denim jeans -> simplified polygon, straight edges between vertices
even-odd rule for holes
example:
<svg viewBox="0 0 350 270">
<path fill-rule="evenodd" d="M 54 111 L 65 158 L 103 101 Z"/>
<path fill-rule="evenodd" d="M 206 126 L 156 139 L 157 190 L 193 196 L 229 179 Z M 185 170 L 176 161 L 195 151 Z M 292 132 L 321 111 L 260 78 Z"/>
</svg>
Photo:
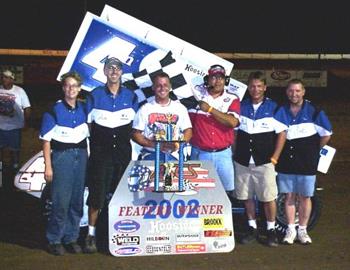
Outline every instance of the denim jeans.
<svg viewBox="0 0 350 270">
<path fill-rule="evenodd" d="M 59 243 L 68 243 L 76 241 L 79 237 L 80 225 L 80 220 L 83 214 L 83 200 L 88 153 L 86 149 L 72 148 L 73 149 L 59 150 L 61 151 L 53 150 L 51 155 L 52 159 L 53 177 L 51 185 L 52 207 L 47 227 L 46 236 L 50 244 Z"/>
<path fill-rule="evenodd" d="M 191 155 L 191 160 L 208 160 L 212 162 L 222 183 L 224 187 L 225 191 L 230 191 L 234 190 L 234 175 L 233 158 L 233 154 L 231 148 L 228 148 L 225 150 L 217 152 L 207 152 L 200 149 L 192 146 Z"/>
</svg>

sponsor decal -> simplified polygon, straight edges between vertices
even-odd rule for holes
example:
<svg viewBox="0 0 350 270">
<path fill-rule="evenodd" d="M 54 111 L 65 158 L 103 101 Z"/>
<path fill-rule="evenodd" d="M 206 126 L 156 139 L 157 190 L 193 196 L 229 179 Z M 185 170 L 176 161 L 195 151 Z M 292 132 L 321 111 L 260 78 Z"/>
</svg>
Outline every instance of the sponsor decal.
<svg viewBox="0 0 350 270">
<path fill-rule="evenodd" d="M 137 222 L 133 220 L 125 219 L 127 220 L 121 220 L 115 223 L 114 225 L 114 229 L 119 232 L 122 233 L 131 233 L 136 231 L 140 228 L 140 224 Z"/>
<path fill-rule="evenodd" d="M 207 218 L 202 218 L 202 222 L 204 230 L 205 229 L 222 228 L 223 228 L 224 224 L 224 221 L 222 217 L 205 217 Z"/>
<path fill-rule="evenodd" d="M 146 253 L 151 254 L 160 254 L 171 253 L 171 245 L 147 245 L 146 248 Z"/>
<path fill-rule="evenodd" d="M 228 230 L 226 229 L 224 230 L 205 230 L 204 232 L 204 236 L 207 237 L 227 237 L 232 236 L 232 230 Z"/>
<path fill-rule="evenodd" d="M 112 238 L 112 243 L 119 245 L 139 245 L 140 243 L 140 236 L 136 236 L 122 235 L 114 235 Z"/>
<path fill-rule="evenodd" d="M 279 70 L 277 71 L 273 71 L 271 74 L 271 78 L 275 80 L 282 81 L 282 80 L 286 80 L 290 79 L 291 75 L 288 71 Z"/>
<path fill-rule="evenodd" d="M 150 236 L 146 236 L 146 242 L 149 243 L 170 243 L 170 236 L 166 235 L 158 235 L 152 236 L 154 235 L 148 235 Z"/>
<path fill-rule="evenodd" d="M 120 248 L 116 250 L 115 251 L 116 254 L 121 255 L 133 255 L 138 254 L 142 252 L 142 249 L 138 247 L 123 247 L 121 248 Z"/>
<path fill-rule="evenodd" d="M 228 248 L 228 244 L 226 240 L 215 240 L 212 245 L 213 250 L 222 250 Z"/>
<path fill-rule="evenodd" d="M 200 234 L 198 233 L 189 233 L 185 234 L 177 234 L 176 237 L 176 242 L 199 242 L 200 240 Z"/>
<path fill-rule="evenodd" d="M 206 245 L 204 244 L 177 244 L 176 247 L 176 252 L 179 253 L 186 253 L 201 252 L 205 252 L 206 250 Z"/>
<path fill-rule="evenodd" d="M 151 221 L 150 224 L 150 229 L 148 233 L 153 234 L 162 233 L 160 232 L 168 231 L 166 232 L 173 231 L 177 232 L 180 231 L 198 231 L 200 228 L 200 221 L 198 220 L 185 220 L 180 222 L 172 221 L 167 222 L 157 221 Z"/>
</svg>

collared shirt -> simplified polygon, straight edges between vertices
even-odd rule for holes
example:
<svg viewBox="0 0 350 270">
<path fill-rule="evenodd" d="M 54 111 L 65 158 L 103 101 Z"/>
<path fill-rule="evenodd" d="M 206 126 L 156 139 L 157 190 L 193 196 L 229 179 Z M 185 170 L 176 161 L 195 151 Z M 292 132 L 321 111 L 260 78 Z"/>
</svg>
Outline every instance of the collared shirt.
<svg viewBox="0 0 350 270">
<path fill-rule="evenodd" d="M 198 104 L 197 109 L 190 109 L 189 113 L 193 128 L 193 135 L 190 143 L 196 147 L 205 150 L 209 150 L 222 149 L 228 147 L 234 143 L 234 129 L 226 126 L 217 121 L 210 113 L 201 111 Z M 207 102 L 212 107 L 224 113 L 231 114 L 237 118 L 239 118 L 240 110 L 240 103 L 237 96 L 226 91 L 224 91 L 219 97 L 213 98 L 208 92 L 202 93 L 202 100 Z"/>
<path fill-rule="evenodd" d="M 269 163 L 275 148 L 276 138 L 276 134 L 281 132 L 287 130 L 287 120 L 284 114 L 281 110 L 277 110 L 278 108 L 277 104 L 269 98 L 265 98 L 255 112 L 252 102 L 250 98 L 242 100 L 241 107 L 240 124 L 238 128 L 237 137 L 237 141 L 235 151 L 235 161 L 242 165 L 247 166 L 254 161 L 254 164 L 258 166 L 264 164 Z"/>
<path fill-rule="evenodd" d="M 88 123 L 92 123 L 91 132 L 91 143 L 94 145 L 98 145 L 110 150 L 118 148 L 122 148 L 126 145 L 130 147 L 131 124 L 138 109 L 138 104 L 137 97 L 134 92 L 126 88 L 121 87 L 117 95 L 113 95 L 106 86 L 101 86 L 94 89 L 87 98 L 88 118 Z M 129 149 L 125 149 L 127 153 Z"/>
<path fill-rule="evenodd" d="M 86 139 L 89 135 L 89 130 L 88 130 L 86 109 L 84 103 L 80 101 L 76 101 L 76 105 L 73 109 L 66 101 L 59 100 L 54 105 L 49 112 L 44 113 L 42 123 L 40 134 L 39 138 L 51 142 L 51 148 L 61 150 L 69 148 L 86 148 L 87 144 Z"/>
<path fill-rule="evenodd" d="M 284 113 L 287 118 L 288 123 L 287 140 L 276 168 L 277 171 L 283 173 L 308 175 L 312 175 L 316 174 L 320 148 L 320 137 L 332 135 L 332 128 L 329 120 L 324 111 L 318 111 L 309 101 L 304 100 L 302 108 L 295 117 L 290 111 L 290 105 L 288 104 L 282 107 Z"/>
</svg>

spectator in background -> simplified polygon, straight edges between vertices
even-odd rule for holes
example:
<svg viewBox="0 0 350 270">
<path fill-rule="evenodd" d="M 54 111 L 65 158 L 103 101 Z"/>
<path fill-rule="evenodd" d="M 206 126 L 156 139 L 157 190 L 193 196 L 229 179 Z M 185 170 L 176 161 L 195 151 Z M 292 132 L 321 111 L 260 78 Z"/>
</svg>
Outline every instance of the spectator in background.
<svg viewBox="0 0 350 270">
<path fill-rule="evenodd" d="M 304 99 L 305 89 L 303 82 L 298 79 L 293 79 L 289 81 L 286 90 L 286 94 L 289 102 L 282 109 L 286 116 L 288 128 L 287 133 L 287 139 L 278 163 L 276 167 L 279 192 L 286 194 L 285 205 L 285 210 L 288 227 L 282 243 L 289 244 L 293 244 L 296 239 L 302 244 L 310 244 L 313 242 L 307 232 L 307 227 L 312 208 L 311 199 L 314 193 L 315 187 L 317 167 L 320 156 L 320 149 L 327 144 L 331 137 L 332 129 L 330 122 L 324 111 L 316 109 L 309 101 Z M 298 230 L 296 230 L 295 223 L 295 215 L 297 209 L 298 211 L 299 223 Z"/>
<path fill-rule="evenodd" d="M 3 151 L 6 146 L 11 151 L 12 165 L 14 170 L 18 170 L 20 159 L 21 137 L 21 129 L 27 126 L 27 122 L 30 120 L 31 107 L 29 99 L 24 89 L 14 84 L 15 74 L 9 70 L 2 71 L 1 78 L 2 84 L 0 87 L 0 167 L 2 167 L 3 157 Z"/>
<path fill-rule="evenodd" d="M 50 111 L 44 114 L 41 128 L 40 137 L 43 142 L 43 152 L 45 163 L 45 172 L 44 176 L 47 183 L 51 183 L 52 208 L 47 227 L 46 236 L 49 243 L 49 252 L 54 255 L 63 255 L 66 250 L 71 253 L 82 253 L 81 247 L 77 243 L 80 230 L 80 220 L 83 214 L 83 199 L 88 155 L 87 150 L 87 138 L 89 134 L 85 104 L 77 100 L 81 87 L 82 82 L 80 76 L 75 72 L 69 72 L 61 76 L 64 98 L 55 103 Z"/>
</svg>

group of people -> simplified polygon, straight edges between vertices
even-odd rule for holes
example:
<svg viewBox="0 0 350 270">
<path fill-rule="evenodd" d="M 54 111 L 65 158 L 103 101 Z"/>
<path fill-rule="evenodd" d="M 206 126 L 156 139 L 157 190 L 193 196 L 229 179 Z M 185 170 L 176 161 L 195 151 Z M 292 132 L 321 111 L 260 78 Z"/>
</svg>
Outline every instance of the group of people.
<svg viewBox="0 0 350 270">
<path fill-rule="evenodd" d="M 191 160 L 207 160 L 211 161 L 229 198 L 236 198 L 244 201 L 248 222 L 246 232 L 241 240 L 242 245 L 257 240 L 258 234 L 256 215 L 256 201 L 262 202 L 266 218 L 267 245 L 273 247 L 279 245 L 275 229 L 276 207 L 277 192 L 286 193 L 285 211 L 288 222 L 288 228 L 282 243 L 291 244 L 297 239 L 303 244 L 311 244 L 311 239 L 307 232 L 307 226 L 312 206 L 310 199 L 315 189 L 316 173 L 320 150 L 329 140 L 332 133 L 331 125 L 325 113 L 304 99 L 305 89 L 302 81 L 295 79 L 290 80 L 285 91 L 289 102 L 283 106 L 279 106 L 265 95 L 267 87 L 264 74 L 260 72 L 252 72 L 248 79 L 248 92 L 245 99 L 241 103 L 237 96 L 224 89 L 230 79 L 221 65 L 212 65 L 204 79 L 205 87 L 197 104 L 188 109 L 179 102 L 170 99 L 171 81 L 167 73 L 161 72 L 154 75 L 151 81 L 155 99 L 139 107 L 136 94 L 122 85 L 123 63 L 116 58 L 112 57 L 105 60 L 104 71 L 107 81 L 105 85 L 96 88 L 88 94 L 85 103 L 78 99 L 82 83 L 81 77 L 75 72 L 69 72 L 63 75 L 61 80 L 64 96 L 62 100 L 56 102 L 50 110 L 44 114 L 40 136 L 42 140 L 45 164 L 45 180 L 51 184 L 52 202 L 52 209 L 47 228 L 46 234 L 49 245 L 49 252 L 55 255 L 62 255 L 67 251 L 73 253 L 96 253 L 96 226 L 99 215 L 106 202 L 106 195 L 115 189 L 131 159 L 130 139 L 142 146 L 139 159 L 150 160 L 155 159 L 155 141 L 167 132 L 167 125 L 171 125 L 172 138 L 191 144 Z M 89 225 L 83 249 L 78 245 L 79 225 L 83 210 L 83 196 L 85 183 L 88 187 L 89 195 L 87 200 Z M 175 143 L 161 143 L 161 158 L 175 159 L 179 144 Z M 296 210 L 299 215 L 299 225 L 296 231 L 295 220 Z M 88 158 L 88 145 L 90 152 Z"/>
</svg>

